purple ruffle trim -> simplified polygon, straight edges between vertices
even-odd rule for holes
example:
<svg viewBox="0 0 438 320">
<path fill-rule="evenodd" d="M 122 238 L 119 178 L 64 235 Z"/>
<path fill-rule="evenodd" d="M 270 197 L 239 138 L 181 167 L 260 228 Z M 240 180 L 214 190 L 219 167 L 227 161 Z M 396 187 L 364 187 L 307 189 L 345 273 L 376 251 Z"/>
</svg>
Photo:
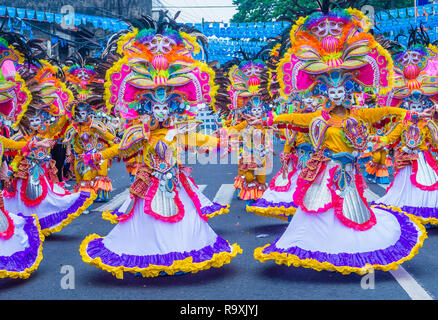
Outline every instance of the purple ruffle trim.
<svg viewBox="0 0 438 320">
<path fill-rule="evenodd" d="M 212 205 L 204 207 L 201 208 L 201 214 L 204 215 L 209 215 L 218 212 L 222 209 L 224 209 L 228 206 L 225 205 L 222 205 L 214 202 Z"/>
<path fill-rule="evenodd" d="M 438 208 L 421 207 L 417 207 L 403 206 L 401 209 L 407 213 L 412 214 L 419 217 L 427 219 L 428 218 L 433 218 L 438 219 Z"/>
<path fill-rule="evenodd" d="M 416 228 L 414 223 L 410 220 L 408 216 L 402 213 L 383 208 L 378 208 L 394 215 L 398 221 L 401 227 L 401 235 L 397 242 L 393 245 L 387 248 L 368 252 L 352 253 L 345 253 L 333 254 L 317 251 L 311 251 L 302 249 L 297 246 L 285 249 L 277 248 L 276 245 L 278 239 L 271 245 L 265 248 L 261 253 L 268 254 L 272 252 L 285 253 L 297 256 L 300 260 L 309 259 L 314 259 L 321 263 L 326 262 L 338 267 L 345 266 L 359 268 L 363 268 L 366 264 L 377 265 L 387 265 L 400 260 L 410 255 L 412 250 L 417 243 L 419 236 L 419 232 Z"/>
<path fill-rule="evenodd" d="M 83 206 L 86 201 L 90 198 L 91 194 L 88 192 L 82 191 L 77 199 L 74 204 L 67 209 L 63 211 L 57 212 L 43 218 L 39 219 L 40 225 L 42 230 L 51 228 L 57 225 L 68 218 L 72 214 L 76 213 L 79 208 Z"/>
<path fill-rule="evenodd" d="M 5 270 L 9 272 L 22 272 L 34 265 L 38 257 L 40 244 L 41 244 L 40 235 L 33 216 L 25 216 L 20 213 L 17 215 L 25 219 L 25 223 L 23 229 L 26 234 L 28 238 L 28 242 L 29 246 L 22 251 L 16 252 L 10 256 L 0 256 L 0 270 Z M 1 241 L 7 241 L 9 240 L 2 239 Z"/>
<path fill-rule="evenodd" d="M 172 253 L 141 256 L 124 254 L 120 255 L 113 252 L 106 248 L 103 242 L 103 238 L 96 239 L 89 242 L 86 249 L 87 255 L 93 259 L 98 257 L 101 258 L 102 263 L 114 267 L 122 266 L 130 268 L 137 267 L 142 268 L 146 268 L 150 265 L 170 266 L 174 261 L 183 260 L 189 257 L 193 257 L 193 263 L 197 263 L 210 260 L 212 259 L 213 255 L 223 252 L 231 252 L 231 247 L 226 240 L 218 236 L 216 241 L 213 245 L 205 247 L 199 250 L 195 250 L 188 252 L 170 252 Z"/>
<path fill-rule="evenodd" d="M 404 206 L 400 208 L 402 209 L 401 210 L 409 214 L 411 214 L 425 219 L 432 218 L 438 219 L 438 208 L 422 207 L 418 207 Z M 375 205 L 381 205 L 386 206 L 386 204 L 382 203 L 377 203 L 373 202 L 370 204 Z"/>
<path fill-rule="evenodd" d="M 115 210 L 110 212 L 111 214 L 117 216 L 115 217 L 119 217 L 125 214 L 124 212 L 120 211 L 117 209 Z"/>
<path fill-rule="evenodd" d="M 253 207 L 259 207 L 263 208 L 276 207 L 280 207 L 291 208 L 289 207 L 297 208 L 297 207 L 292 200 L 292 202 L 274 202 L 268 201 L 262 198 L 260 199 L 258 199 L 255 203 L 250 206 Z"/>
</svg>

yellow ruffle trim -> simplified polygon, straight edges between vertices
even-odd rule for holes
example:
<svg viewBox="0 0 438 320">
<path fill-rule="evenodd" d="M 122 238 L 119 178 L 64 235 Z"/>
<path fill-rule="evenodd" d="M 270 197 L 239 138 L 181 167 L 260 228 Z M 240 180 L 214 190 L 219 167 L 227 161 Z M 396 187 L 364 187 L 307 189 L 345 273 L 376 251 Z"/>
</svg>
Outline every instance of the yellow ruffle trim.
<svg viewBox="0 0 438 320">
<path fill-rule="evenodd" d="M 45 236 L 49 236 L 50 234 L 55 233 L 60 231 L 66 226 L 71 223 L 74 219 L 81 215 L 88 207 L 92 205 L 97 196 L 97 194 L 93 192 L 92 191 L 90 196 L 81 207 L 79 207 L 77 211 L 74 213 L 69 215 L 62 223 L 57 226 L 53 228 L 45 229 L 42 230 L 42 232 Z"/>
<path fill-rule="evenodd" d="M 119 221 L 117 219 L 118 216 L 117 215 L 112 213 L 112 211 L 103 211 L 102 214 L 102 219 L 106 220 L 112 223 L 113 224 L 117 224 Z"/>
<path fill-rule="evenodd" d="M 287 208 L 283 206 L 277 207 L 262 208 L 254 206 L 246 206 L 246 210 L 257 215 L 262 216 L 268 217 L 277 218 L 281 220 L 286 221 L 288 220 L 288 216 L 293 216 L 295 213 L 297 209 L 293 207 Z"/>
<path fill-rule="evenodd" d="M 20 272 L 8 271 L 4 270 L 0 270 L 0 278 L 12 278 L 16 279 L 18 278 L 25 279 L 29 278 L 30 274 L 36 270 L 42 260 L 43 256 L 42 254 L 43 244 L 45 237 L 41 231 L 41 229 L 38 218 L 35 214 L 30 215 L 34 217 L 36 226 L 39 233 L 40 245 L 38 251 L 38 256 L 34 263 L 30 268 L 26 268 L 24 271 Z"/>
<path fill-rule="evenodd" d="M 206 270 L 212 267 L 219 268 L 226 264 L 230 263 L 232 258 L 234 258 L 238 253 L 241 254 L 242 250 L 238 244 L 232 244 L 232 253 L 224 252 L 214 254 L 211 260 L 195 263 L 192 262 L 193 258 L 189 257 L 183 260 L 174 261 L 172 265 L 168 266 L 152 265 L 146 268 L 132 267 L 127 267 L 121 266 L 115 267 L 104 264 L 99 257 L 93 259 L 87 255 L 86 249 L 89 243 L 90 242 L 96 239 L 103 238 L 96 234 L 91 234 L 84 239 L 80 246 L 79 251 L 84 262 L 88 264 L 93 265 L 105 271 L 109 272 L 118 279 L 123 279 L 123 272 L 140 273 L 144 277 L 157 277 L 163 271 L 170 275 L 172 275 L 180 271 L 189 273 L 196 273 L 202 270 Z"/>
<path fill-rule="evenodd" d="M 339 272 L 345 275 L 353 272 L 362 275 L 367 273 L 371 270 L 376 270 L 389 271 L 398 269 L 398 266 L 404 262 L 412 259 L 418 252 L 427 236 L 425 228 L 415 216 L 407 214 L 398 208 L 389 206 L 388 207 L 382 206 L 381 207 L 386 208 L 406 214 L 411 220 L 420 230 L 419 242 L 413 247 L 409 255 L 399 260 L 386 265 L 370 265 L 368 264 L 361 268 L 345 266 L 336 266 L 328 262 L 320 262 L 314 259 L 301 259 L 295 255 L 284 253 L 272 252 L 269 254 L 263 254 L 262 251 L 267 247 L 271 245 L 269 244 L 263 247 L 256 248 L 254 251 L 254 258 L 264 263 L 268 260 L 274 260 L 279 265 L 284 264 L 288 266 L 309 268 L 320 271 L 326 270 Z"/>
<path fill-rule="evenodd" d="M 210 218 L 218 216 L 224 214 L 229 213 L 229 209 L 230 205 L 226 205 L 226 207 L 225 208 L 221 208 L 221 209 L 210 214 L 204 215 L 209 218 Z"/>
</svg>

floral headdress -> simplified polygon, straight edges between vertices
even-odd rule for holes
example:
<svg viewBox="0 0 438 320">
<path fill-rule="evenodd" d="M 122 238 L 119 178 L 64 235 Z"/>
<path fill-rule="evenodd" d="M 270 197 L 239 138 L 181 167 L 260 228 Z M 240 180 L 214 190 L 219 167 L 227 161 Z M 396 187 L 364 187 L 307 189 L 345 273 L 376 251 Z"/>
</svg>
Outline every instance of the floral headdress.
<svg viewBox="0 0 438 320">
<path fill-rule="evenodd" d="M 395 75 L 395 84 L 393 90 L 386 96 L 380 97 L 379 102 L 381 104 L 399 107 L 399 106 L 406 107 L 412 104 L 421 105 L 425 108 L 429 108 L 438 102 L 438 80 L 437 73 L 433 71 L 438 63 L 438 48 L 430 43 L 430 40 L 422 25 L 410 29 L 408 43 L 406 47 L 396 41 L 392 42 L 390 47 L 393 54 Z"/>
<path fill-rule="evenodd" d="M 236 120 L 240 113 L 249 113 L 252 107 L 263 107 L 264 112 L 270 112 L 271 108 L 264 98 L 263 89 L 261 86 L 262 80 L 262 76 L 268 69 L 265 59 L 266 60 L 270 51 L 263 47 L 257 54 L 250 56 L 242 50 L 238 52 L 243 56 L 240 58 L 236 58 L 224 64 L 223 71 L 228 78 L 226 91 L 228 98 L 226 105 L 222 105 L 220 109 L 228 109 L 223 114 Z"/>
<path fill-rule="evenodd" d="M 157 21 L 143 15 L 141 19 L 127 21 L 132 30 L 122 32 L 109 42 L 106 52 L 113 63 L 106 73 L 105 93 L 104 97 L 109 113 L 113 109 L 125 113 L 131 108 L 138 105 L 142 101 L 145 94 L 156 91 L 159 87 L 165 87 L 168 94 L 175 90 L 184 97 L 185 102 L 193 106 L 203 102 L 215 108 L 215 97 L 218 87 L 214 82 L 215 73 L 211 67 L 204 62 L 194 58 L 198 55 L 205 56 L 204 47 L 207 42 L 206 37 L 197 30 L 187 26 L 178 24 L 165 13 L 161 12 Z"/>
<path fill-rule="evenodd" d="M 321 10 L 304 17 L 299 18 L 290 31 L 290 46 L 285 55 L 280 61 L 277 68 L 277 75 L 280 86 L 280 94 L 286 97 L 294 92 L 311 91 L 322 83 L 335 85 L 326 81 L 336 72 L 339 80 L 348 79 L 363 88 L 378 88 L 381 94 L 385 94 L 391 90 L 393 85 L 393 64 L 390 54 L 380 45 L 369 31 L 370 24 L 367 17 L 357 10 L 352 8 L 346 9 L 337 8 L 330 10 L 330 1 L 317 2 L 321 5 Z"/>
</svg>

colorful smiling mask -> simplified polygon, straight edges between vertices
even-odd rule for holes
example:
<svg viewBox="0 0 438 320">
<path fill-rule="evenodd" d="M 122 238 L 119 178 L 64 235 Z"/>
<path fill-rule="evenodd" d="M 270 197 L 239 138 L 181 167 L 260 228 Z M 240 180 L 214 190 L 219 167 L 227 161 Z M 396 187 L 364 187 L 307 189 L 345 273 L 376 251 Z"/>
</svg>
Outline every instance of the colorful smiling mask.
<svg viewBox="0 0 438 320">
<path fill-rule="evenodd" d="M 117 53 L 120 57 L 106 73 L 105 96 L 106 104 L 110 112 L 113 108 L 122 113 L 129 112 L 130 107 L 141 101 L 148 92 L 157 93 L 159 88 L 166 88 L 165 92 L 170 95 L 175 91 L 182 96 L 188 104 L 194 106 L 200 103 L 206 103 L 214 108 L 215 96 L 218 86 L 214 84 L 215 72 L 204 62 L 196 60 L 194 56 L 204 50 L 198 41 L 205 41 L 205 37 L 195 30 L 182 25 L 178 25 L 172 21 L 165 18 L 157 22 L 145 17 L 139 22 L 131 25 L 132 31 L 128 32 L 117 41 Z"/>
<path fill-rule="evenodd" d="M 101 84 L 105 81 L 99 77 L 95 67 L 101 62 L 99 59 L 88 57 L 83 58 L 77 51 L 73 55 L 66 60 L 66 65 L 63 69 L 65 76 L 66 83 L 68 84 L 69 88 L 71 88 L 77 101 L 86 101 L 90 94 L 92 94 L 92 88 L 89 86 L 95 83 L 99 83 Z"/>
<path fill-rule="evenodd" d="M 280 86 L 280 94 L 286 97 L 296 92 L 308 92 L 321 85 L 326 85 L 326 89 L 333 88 L 341 88 L 347 82 L 358 84 L 363 89 L 379 88 L 381 94 L 385 94 L 391 90 L 393 82 L 392 60 L 390 55 L 375 39 L 368 31 L 370 26 L 368 18 L 356 9 L 335 9 L 330 11 L 326 7 L 324 10 L 299 19 L 290 31 L 290 42 L 291 46 L 279 63 L 277 69 L 277 75 Z M 336 102 L 338 92 L 333 92 L 332 97 Z"/>
<path fill-rule="evenodd" d="M 61 79 L 59 75 L 59 69 L 47 61 L 41 60 L 41 67 L 38 68 L 35 78 L 38 82 L 38 86 L 35 87 L 38 91 L 38 94 L 42 101 L 38 108 L 45 108 L 52 116 L 61 116 L 65 114 L 68 106 L 73 100 L 73 95 L 66 85 Z"/>
<path fill-rule="evenodd" d="M 430 72 L 438 62 L 438 48 L 430 43 L 426 33 L 421 26 L 418 28 L 411 28 L 408 45 L 405 47 L 399 43 L 394 42 L 391 47 L 394 58 L 395 82 L 393 90 L 387 95 L 380 97 L 379 102 L 382 105 L 386 105 L 396 107 L 403 107 L 407 109 L 419 112 L 431 107 L 438 102 L 438 78 L 436 74 Z"/>
<path fill-rule="evenodd" d="M 25 82 L 17 71 L 17 66 L 24 62 L 24 58 L 22 54 L 15 49 L 13 45 L 10 45 L 6 39 L 0 37 L 0 66 L 1 70 L 0 79 L 0 115 L 9 120 L 11 120 L 14 124 L 22 118 L 32 98 L 31 94 L 27 88 Z M 6 35 L 12 40 L 15 37 L 13 33 L 1 34 Z"/>
<path fill-rule="evenodd" d="M 262 82 L 262 77 L 267 75 L 268 68 L 266 63 L 262 58 L 268 57 L 263 53 L 269 53 L 269 50 L 263 50 L 251 57 L 244 52 L 240 51 L 243 57 L 242 59 L 235 59 L 230 61 L 223 66 L 224 72 L 227 77 L 227 81 L 222 84 L 227 86 L 224 92 L 228 97 L 228 101 L 220 106 L 228 111 L 223 113 L 234 122 L 239 121 L 242 114 L 249 114 L 261 118 L 272 110 L 266 100 L 272 100 L 272 97 L 263 93 Z"/>
</svg>

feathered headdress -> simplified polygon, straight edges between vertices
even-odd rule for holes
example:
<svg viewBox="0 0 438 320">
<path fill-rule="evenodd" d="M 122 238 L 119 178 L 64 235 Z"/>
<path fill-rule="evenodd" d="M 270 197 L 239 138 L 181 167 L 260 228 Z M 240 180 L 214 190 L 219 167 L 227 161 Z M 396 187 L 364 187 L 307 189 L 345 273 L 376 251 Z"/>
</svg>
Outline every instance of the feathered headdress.
<svg viewBox="0 0 438 320">
<path fill-rule="evenodd" d="M 106 105 L 110 113 L 113 108 L 126 113 L 130 108 L 137 106 L 147 92 L 155 91 L 161 87 L 165 87 L 167 92 L 174 91 L 180 93 L 187 103 L 194 106 L 200 103 L 205 103 L 215 108 L 215 101 L 218 85 L 214 82 L 215 76 L 214 70 L 206 63 L 197 59 L 198 56 L 205 57 L 205 47 L 208 39 L 199 31 L 191 27 L 178 24 L 166 12 L 162 11 L 157 21 L 143 15 L 140 19 L 126 21 L 129 25 L 131 30 L 118 33 L 115 37 L 111 38 L 104 53 L 105 57 L 114 61 L 106 72 L 105 97 Z"/>
<path fill-rule="evenodd" d="M 299 18 L 292 27 L 290 33 L 290 46 L 285 55 L 280 61 L 277 68 L 277 75 L 280 86 L 280 92 L 285 98 L 295 92 L 311 91 L 330 78 L 334 71 L 339 75 L 338 79 L 346 79 L 351 76 L 350 80 L 357 84 L 362 88 L 369 89 L 377 88 L 381 94 L 385 94 L 391 90 L 393 85 L 393 63 L 390 55 L 376 40 L 373 35 L 369 33 L 370 24 L 368 18 L 358 10 L 350 8 L 344 9 L 340 6 L 348 3 L 344 3 L 325 1 L 317 1 L 320 6 L 320 10 L 312 13 L 308 16 Z"/>
<path fill-rule="evenodd" d="M 379 103 L 383 105 L 396 106 L 400 106 L 413 104 L 417 105 L 422 104 L 424 108 L 428 108 L 438 101 L 438 79 L 436 70 L 438 70 L 438 48 L 430 43 L 430 40 L 422 24 L 418 27 L 411 27 L 408 34 L 408 41 L 406 46 L 397 41 L 393 41 L 389 47 L 393 55 L 395 75 L 395 82 L 393 90 L 387 95 L 380 97 Z M 395 38 L 397 40 L 403 35 L 399 35 Z"/>
<path fill-rule="evenodd" d="M 229 61 L 222 66 L 224 75 L 225 73 L 229 81 L 224 82 L 227 86 L 226 90 L 229 98 L 225 101 L 226 105 L 221 105 L 222 115 L 227 116 L 231 113 L 234 118 L 236 112 L 247 112 L 253 106 L 263 105 L 266 111 L 270 111 L 269 106 L 262 97 L 263 93 L 261 85 L 263 73 L 267 70 L 267 66 L 266 61 L 272 48 L 264 47 L 257 54 L 250 55 L 242 50 L 238 52 L 242 58 L 235 58 Z"/>
</svg>

